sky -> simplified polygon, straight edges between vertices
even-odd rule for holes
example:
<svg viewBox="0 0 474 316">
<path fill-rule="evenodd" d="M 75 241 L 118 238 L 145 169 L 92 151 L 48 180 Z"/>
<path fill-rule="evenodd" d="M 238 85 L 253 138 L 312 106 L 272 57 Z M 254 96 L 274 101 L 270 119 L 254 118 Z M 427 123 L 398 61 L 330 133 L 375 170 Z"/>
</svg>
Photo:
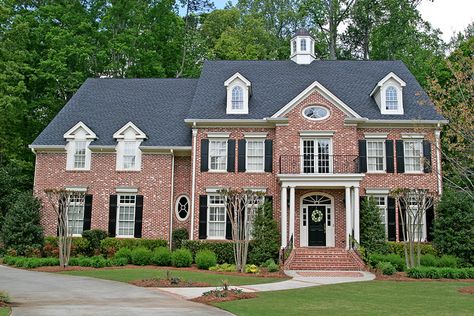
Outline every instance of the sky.
<svg viewBox="0 0 474 316">
<path fill-rule="evenodd" d="M 432 26 L 441 30 L 443 34 L 442 37 L 444 41 L 448 42 L 454 33 L 462 31 L 472 22 L 474 22 L 474 0 L 435 0 L 433 1 L 423 0 L 419 6 L 419 10 L 424 20 L 431 22 Z M 214 0 L 216 8 L 223 8 L 228 1 L 229 0 Z M 235 4 L 236 0 L 231 1 Z"/>
</svg>

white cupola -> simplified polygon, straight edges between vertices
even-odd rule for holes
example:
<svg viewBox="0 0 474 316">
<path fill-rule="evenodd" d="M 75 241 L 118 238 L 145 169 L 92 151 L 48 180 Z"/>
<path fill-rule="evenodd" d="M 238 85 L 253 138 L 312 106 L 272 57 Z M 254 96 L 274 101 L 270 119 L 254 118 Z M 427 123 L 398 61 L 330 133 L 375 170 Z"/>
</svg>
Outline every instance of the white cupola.
<svg viewBox="0 0 474 316">
<path fill-rule="evenodd" d="M 315 59 L 314 50 L 314 40 L 310 33 L 305 29 L 297 29 L 295 36 L 291 40 L 291 55 L 290 59 L 298 64 L 309 64 Z"/>
</svg>

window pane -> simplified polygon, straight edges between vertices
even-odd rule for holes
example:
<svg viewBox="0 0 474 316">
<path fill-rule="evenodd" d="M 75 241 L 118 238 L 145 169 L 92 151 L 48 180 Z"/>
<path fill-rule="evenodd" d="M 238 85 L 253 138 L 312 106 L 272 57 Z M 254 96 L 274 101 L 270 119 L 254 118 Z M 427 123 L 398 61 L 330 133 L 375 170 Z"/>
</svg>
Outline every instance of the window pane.
<svg viewBox="0 0 474 316">
<path fill-rule="evenodd" d="M 421 144 L 422 144 L 421 140 L 417 140 L 413 141 L 404 141 L 404 151 L 405 171 L 409 172 L 412 171 L 421 171 L 422 163 L 421 164 L 422 158 L 422 152 L 421 148 L 422 148 Z"/>
<path fill-rule="evenodd" d="M 242 87 L 238 86 L 237 86 L 232 89 L 232 109 L 237 110 L 242 110 L 243 108 L 243 91 Z"/>
<path fill-rule="evenodd" d="M 82 234 L 83 229 L 84 211 L 84 198 L 83 194 L 74 194 L 69 198 L 68 209 L 68 228 L 71 234 Z"/>
<path fill-rule="evenodd" d="M 117 231 L 119 236 L 134 236 L 135 214 L 135 209 L 136 195 L 119 195 L 118 212 L 118 227 Z"/>
<path fill-rule="evenodd" d="M 123 166 L 124 169 L 132 169 L 136 167 L 136 162 L 137 146 L 137 142 L 133 141 L 125 141 L 124 144 Z"/>
<path fill-rule="evenodd" d="M 209 144 L 210 170 L 214 170 L 225 171 L 227 167 L 227 140 L 211 140 Z"/>
<path fill-rule="evenodd" d="M 384 141 L 367 141 L 367 163 L 368 171 L 384 171 L 384 159 L 385 161 L 384 152 Z"/>
<path fill-rule="evenodd" d="M 208 228 L 209 232 L 208 233 L 209 237 L 220 238 L 224 238 L 225 236 L 226 214 L 226 210 L 223 197 L 219 195 L 210 195 L 208 199 Z"/>
<path fill-rule="evenodd" d="M 74 168 L 85 168 L 86 150 L 86 141 L 75 141 L 74 163 Z"/>
<path fill-rule="evenodd" d="M 255 140 L 251 141 L 247 141 L 247 171 L 263 171 L 264 169 L 264 140 Z"/>
<path fill-rule="evenodd" d="M 386 93 L 386 109 L 389 110 L 397 110 L 398 108 L 398 101 L 397 90 L 392 86 L 391 86 L 387 88 Z"/>
</svg>

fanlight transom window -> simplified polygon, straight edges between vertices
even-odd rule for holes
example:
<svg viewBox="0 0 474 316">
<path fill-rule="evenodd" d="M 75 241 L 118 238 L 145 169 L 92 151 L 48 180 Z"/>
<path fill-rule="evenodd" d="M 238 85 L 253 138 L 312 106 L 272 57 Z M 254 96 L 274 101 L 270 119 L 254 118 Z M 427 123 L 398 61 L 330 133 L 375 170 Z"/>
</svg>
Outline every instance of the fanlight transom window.
<svg viewBox="0 0 474 316">
<path fill-rule="evenodd" d="M 328 197 L 320 195 L 312 195 L 304 198 L 302 202 L 303 204 L 312 205 L 330 205 L 331 203 L 331 199 Z"/>
<path fill-rule="evenodd" d="M 397 110 L 398 108 L 398 95 L 396 87 L 390 86 L 386 89 L 386 109 L 389 110 Z"/>
<path fill-rule="evenodd" d="M 242 110 L 244 106 L 243 89 L 243 88 L 239 86 L 235 86 L 232 90 L 232 109 L 235 110 Z"/>
</svg>

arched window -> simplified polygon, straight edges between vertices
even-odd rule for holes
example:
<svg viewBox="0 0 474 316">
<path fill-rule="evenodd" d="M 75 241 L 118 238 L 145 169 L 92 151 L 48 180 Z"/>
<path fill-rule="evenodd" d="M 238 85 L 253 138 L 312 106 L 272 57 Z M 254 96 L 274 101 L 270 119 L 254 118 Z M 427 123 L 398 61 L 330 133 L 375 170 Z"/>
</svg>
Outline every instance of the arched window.
<svg viewBox="0 0 474 316">
<path fill-rule="evenodd" d="M 302 51 L 306 51 L 306 39 L 302 39 L 300 43 L 300 50 Z"/>
<path fill-rule="evenodd" d="M 189 210 L 189 200 L 187 196 L 186 195 L 182 195 L 177 198 L 175 211 L 176 213 L 177 218 L 182 221 L 186 220 L 188 218 Z"/>
<path fill-rule="evenodd" d="M 386 89 L 385 101 L 386 105 L 386 110 L 398 110 L 398 95 L 396 87 L 390 86 Z"/>
<path fill-rule="evenodd" d="M 235 86 L 232 90 L 232 109 L 235 110 L 242 110 L 244 105 L 243 95 L 243 91 L 242 87 L 239 86 Z"/>
</svg>

